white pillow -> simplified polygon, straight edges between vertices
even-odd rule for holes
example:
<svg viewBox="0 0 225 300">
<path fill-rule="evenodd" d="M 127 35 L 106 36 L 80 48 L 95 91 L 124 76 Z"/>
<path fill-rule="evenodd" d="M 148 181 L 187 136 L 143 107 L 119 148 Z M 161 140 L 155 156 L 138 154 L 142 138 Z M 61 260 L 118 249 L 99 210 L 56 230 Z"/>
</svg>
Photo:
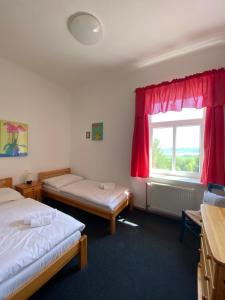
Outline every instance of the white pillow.
<svg viewBox="0 0 225 300">
<path fill-rule="evenodd" d="M 24 198 L 20 193 L 15 190 L 11 188 L 0 188 L 0 203 L 3 203 L 11 201 L 18 200 Z"/>
<path fill-rule="evenodd" d="M 72 174 L 66 174 L 64 175 L 53 177 L 43 180 L 44 183 L 54 188 L 60 188 L 66 185 L 79 181 L 84 179 L 83 177 Z"/>
<path fill-rule="evenodd" d="M 221 207 L 225 207 L 225 195 L 224 197 L 208 191 L 206 191 L 204 192 L 203 203 L 206 204 L 213 205 Z"/>
</svg>

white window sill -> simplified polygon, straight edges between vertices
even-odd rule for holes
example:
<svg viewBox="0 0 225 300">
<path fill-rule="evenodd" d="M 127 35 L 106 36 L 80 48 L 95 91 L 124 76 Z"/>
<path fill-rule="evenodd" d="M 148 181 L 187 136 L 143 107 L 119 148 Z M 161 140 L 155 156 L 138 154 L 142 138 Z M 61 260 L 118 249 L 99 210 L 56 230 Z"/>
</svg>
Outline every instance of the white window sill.
<svg viewBox="0 0 225 300">
<path fill-rule="evenodd" d="M 152 174 L 149 179 L 154 181 L 158 181 L 159 180 L 163 182 L 170 182 L 185 183 L 198 185 L 202 185 L 199 178 L 191 178 L 176 176 L 168 175 Z"/>
</svg>

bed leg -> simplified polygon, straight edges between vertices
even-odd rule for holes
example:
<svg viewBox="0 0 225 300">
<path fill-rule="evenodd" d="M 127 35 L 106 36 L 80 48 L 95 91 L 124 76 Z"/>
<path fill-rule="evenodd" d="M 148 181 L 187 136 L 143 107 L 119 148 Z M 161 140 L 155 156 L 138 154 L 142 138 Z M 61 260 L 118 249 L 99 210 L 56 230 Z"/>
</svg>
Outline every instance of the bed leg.
<svg viewBox="0 0 225 300">
<path fill-rule="evenodd" d="M 83 235 L 80 240 L 80 246 L 79 263 L 79 269 L 82 270 L 87 264 L 87 236 L 85 235 Z"/>
<path fill-rule="evenodd" d="M 129 210 L 132 211 L 133 211 L 133 195 L 134 194 L 130 193 L 129 198 Z"/>
<path fill-rule="evenodd" d="M 110 234 L 113 235 L 115 233 L 116 229 L 116 218 L 114 215 L 112 218 L 111 216 L 110 223 Z"/>
</svg>

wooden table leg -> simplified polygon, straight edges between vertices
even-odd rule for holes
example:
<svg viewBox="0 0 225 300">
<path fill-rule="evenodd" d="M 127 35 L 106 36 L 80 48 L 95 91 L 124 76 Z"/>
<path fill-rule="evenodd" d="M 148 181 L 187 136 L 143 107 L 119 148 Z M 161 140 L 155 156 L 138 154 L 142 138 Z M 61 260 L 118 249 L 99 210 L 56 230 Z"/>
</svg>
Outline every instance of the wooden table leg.
<svg viewBox="0 0 225 300">
<path fill-rule="evenodd" d="M 112 216 L 110 220 L 110 233 L 111 235 L 115 233 L 116 229 L 116 217 L 114 216 Z"/>
<path fill-rule="evenodd" d="M 133 195 L 131 192 L 129 195 L 129 210 L 132 211 L 133 211 Z"/>
</svg>

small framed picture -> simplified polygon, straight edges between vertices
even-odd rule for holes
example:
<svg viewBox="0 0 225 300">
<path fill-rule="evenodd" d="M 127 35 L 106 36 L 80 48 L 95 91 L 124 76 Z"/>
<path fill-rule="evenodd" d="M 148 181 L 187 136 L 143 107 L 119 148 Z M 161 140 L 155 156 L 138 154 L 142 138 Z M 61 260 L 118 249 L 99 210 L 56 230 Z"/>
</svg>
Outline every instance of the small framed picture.
<svg viewBox="0 0 225 300">
<path fill-rule="evenodd" d="M 92 126 L 92 140 L 94 141 L 98 141 L 103 140 L 103 122 L 99 122 L 101 123 L 93 123 Z"/>
<path fill-rule="evenodd" d="M 90 139 L 90 131 L 86 131 L 86 139 Z"/>
</svg>

